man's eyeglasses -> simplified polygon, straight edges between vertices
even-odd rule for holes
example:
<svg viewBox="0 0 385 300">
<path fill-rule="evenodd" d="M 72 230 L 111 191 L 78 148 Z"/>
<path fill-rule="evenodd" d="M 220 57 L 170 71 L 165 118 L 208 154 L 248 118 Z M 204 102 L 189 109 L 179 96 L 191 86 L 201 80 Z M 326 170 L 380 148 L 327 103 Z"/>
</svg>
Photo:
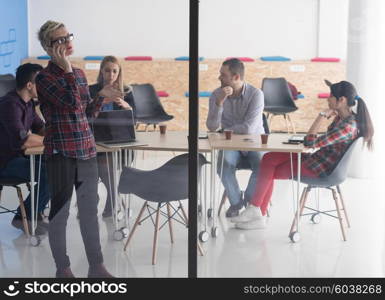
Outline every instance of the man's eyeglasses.
<svg viewBox="0 0 385 300">
<path fill-rule="evenodd" d="M 74 39 L 74 35 L 71 33 L 64 37 L 61 37 L 55 40 L 51 41 L 51 48 L 56 42 L 59 45 L 66 43 L 73 40 Z"/>
</svg>

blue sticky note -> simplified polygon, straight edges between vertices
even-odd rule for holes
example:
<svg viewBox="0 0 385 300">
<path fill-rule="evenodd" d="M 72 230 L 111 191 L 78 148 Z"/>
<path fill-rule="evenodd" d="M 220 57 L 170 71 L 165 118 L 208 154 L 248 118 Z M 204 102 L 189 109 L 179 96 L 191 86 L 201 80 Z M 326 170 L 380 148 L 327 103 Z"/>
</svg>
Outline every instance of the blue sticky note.
<svg viewBox="0 0 385 300">
<path fill-rule="evenodd" d="M 298 94 L 297 97 L 298 99 L 302 99 L 306 97 L 302 94 Z"/>
<path fill-rule="evenodd" d="M 264 56 L 259 58 L 263 61 L 290 61 L 291 59 L 286 57 L 280 56 Z"/>
<path fill-rule="evenodd" d="M 213 92 L 205 91 L 201 91 L 203 92 L 199 92 L 198 96 L 201 97 L 210 97 L 212 93 Z M 185 97 L 189 97 L 189 92 L 186 92 L 185 95 Z"/>
<path fill-rule="evenodd" d="M 179 56 L 181 57 L 176 57 L 175 60 L 178 61 L 189 61 L 189 56 Z M 199 57 L 199 61 L 203 61 L 204 59 L 204 57 Z"/>
<path fill-rule="evenodd" d="M 104 58 L 104 56 L 86 56 L 85 55 L 84 60 L 103 60 Z"/>
<path fill-rule="evenodd" d="M 37 56 L 37 59 L 42 60 L 47 60 L 51 59 L 51 57 L 47 55 L 43 55 L 41 56 Z"/>
</svg>

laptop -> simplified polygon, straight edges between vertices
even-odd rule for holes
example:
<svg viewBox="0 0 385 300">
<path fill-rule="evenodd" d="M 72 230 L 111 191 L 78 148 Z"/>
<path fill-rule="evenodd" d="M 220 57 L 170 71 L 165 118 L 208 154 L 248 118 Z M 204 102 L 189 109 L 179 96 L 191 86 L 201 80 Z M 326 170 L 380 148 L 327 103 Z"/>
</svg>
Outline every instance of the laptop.
<svg viewBox="0 0 385 300">
<path fill-rule="evenodd" d="M 147 145 L 136 140 L 135 128 L 135 124 L 132 110 L 113 110 L 111 111 L 101 111 L 98 116 L 93 123 L 93 130 L 96 143 L 97 144 L 105 147 L 114 148 L 136 146 L 143 146 Z"/>
</svg>

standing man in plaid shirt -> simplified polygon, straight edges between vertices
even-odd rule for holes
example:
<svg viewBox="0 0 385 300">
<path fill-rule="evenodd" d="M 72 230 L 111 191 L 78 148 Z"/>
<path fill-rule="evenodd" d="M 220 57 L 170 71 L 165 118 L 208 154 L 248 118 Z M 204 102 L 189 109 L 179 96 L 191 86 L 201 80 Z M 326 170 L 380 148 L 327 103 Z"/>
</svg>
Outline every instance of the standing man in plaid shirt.
<svg viewBox="0 0 385 300">
<path fill-rule="evenodd" d="M 66 246 L 66 228 L 73 188 L 75 185 L 79 214 L 80 228 L 89 265 L 88 277 L 113 277 L 103 266 L 103 257 L 101 249 L 97 213 L 97 190 L 98 174 L 96 160 L 96 146 L 94 137 L 89 126 L 88 118 L 94 117 L 100 108 L 104 97 L 113 98 L 122 96 L 120 92 L 111 86 L 106 86 L 99 92 L 99 96 L 95 100 L 91 99 L 86 78 L 83 71 L 72 66 L 68 58 L 73 52 L 73 35 L 68 32 L 64 24 L 53 21 L 47 21 L 40 29 L 38 35 L 41 45 L 51 58 L 47 67 L 40 72 L 36 79 L 37 90 L 42 112 L 46 121 L 46 128 L 44 142 L 47 165 L 48 180 L 51 196 L 51 204 L 49 234 L 49 242 L 57 268 L 56 277 L 74 277 L 71 268 Z"/>
<path fill-rule="evenodd" d="M 320 112 L 310 128 L 304 140 L 304 144 L 306 147 L 319 149 L 311 154 L 306 154 L 301 156 L 301 174 L 307 177 L 324 177 L 329 175 L 346 151 L 352 142 L 358 137 L 363 137 L 366 144 L 370 151 L 372 147 L 372 139 L 374 132 L 370 116 L 365 103 L 357 94 L 355 87 L 350 83 L 346 81 L 342 81 L 338 83 L 332 84 L 328 81 L 325 81 L 330 88 L 330 96 L 328 99 L 328 104 L 329 108 L 324 111 Z M 290 153 L 281 153 L 271 152 L 264 155 L 262 160 L 257 179 L 257 183 L 255 193 L 248 207 L 238 216 L 231 219 L 238 229 L 263 229 L 266 225 L 266 218 L 267 210 L 273 191 L 274 179 L 291 179 L 291 172 Z M 318 136 L 320 126 L 324 120 L 334 117 L 333 121 L 329 126 L 325 134 Z M 297 156 L 293 156 L 293 171 L 295 177 L 297 173 Z M 357 111 L 356 113 L 351 109 L 357 104 Z"/>
</svg>

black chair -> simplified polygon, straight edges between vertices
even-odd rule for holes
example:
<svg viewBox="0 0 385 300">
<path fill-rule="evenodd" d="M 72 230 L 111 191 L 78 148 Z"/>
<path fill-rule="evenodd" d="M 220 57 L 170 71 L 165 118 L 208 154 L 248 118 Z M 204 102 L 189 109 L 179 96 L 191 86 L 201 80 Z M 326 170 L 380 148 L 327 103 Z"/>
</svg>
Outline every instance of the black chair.
<svg viewBox="0 0 385 300">
<path fill-rule="evenodd" d="M 285 78 L 264 78 L 262 84 L 262 88 L 264 95 L 264 103 L 265 101 L 264 111 L 267 112 L 267 118 L 269 121 L 269 127 L 271 127 L 272 120 L 274 116 L 281 115 L 284 117 L 286 124 L 287 132 L 290 132 L 288 124 L 289 120 L 293 133 L 297 133 L 296 132 L 294 125 L 290 117 L 289 113 L 296 111 L 298 109 L 293 100 L 293 97 L 289 88 L 287 82 Z"/>
<path fill-rule="evenodd" d="M 173 116 L 166 113 L 160 101 L 154 88 L 151 84 L 139 84 L 135 85 L 132 85 L 133 89 L 133 95 L 135 107 L 134 110 L 137 126 L 140 124 L 146 124 L 146 130 L 149 125 L 153 125 L 155 130 L 157 124 L 168 121 L 174 118 Z"/>
<path fill-rule="evenodd" d="M 251 170 L 251 167 L 248 160 L 244 159 L 241 159 L 239 163 L 237 164 L 236 169 L 239 170 Z M 221 212 L 222 209 L 225 203 L 228 198 L 227 195 L 226 190 L 224 190 L 221 200 L 218 210 L 218 216 L 220 216 Z M 266 115 L 263 112 L 262 116 L 263 120 L 263 125 L 265 132 L 265 133 L 269 134 L 270 132 L 269 126 L 268 124 Z M 212 216 L 212 212 L 210 209 L 208 212 L 208 217 L 211 218 Z"/>
<path fill-rule="evenodd" d="M 170 232 L 171 243 L 174 243 L 172 224 L 172 219 L 188 227 L 188 221 L 187 215 L 180 200 L 188 199 L 188 154 L 182 154 L 171 159 L 162 166 L 154 170 L 146 171 L 128 167 L 124 167 L 122 171 L 118 188 L 119 193 L 128 194 L 133 194 L 145 200 L 132 229 L 125 245 L 124 249 L 125 251 L 138 225 L 150 218 L 155 227 L 154 232 L 152 260 L 153 266 L 156 262 L 158 233 L 162 227 L 168 223 Z M 208 163 L 203 155 L 199 154 L 199 173 L 203 165 Z M 159 227 L 159 218 L 160 214 L 166 218 L 165 222 Z M 149 202 L 157 203 L 157 208 L 150 207 Z M 174 207 L 171 203 L 173 201 L 178 201 L 178 206 Z M 142 219 L 143 213 L 147 209 L 148 215 Z M 166 206 L 167 213 L 160 210 Z M 198 243 L 198 249 L 202 255 L 202 250 Z M 155 213 L 155 220 L 152 218 Z"/>
<path fill-rule="evenodd" d="M 20 186 L 20 185 L 25 184 L 27 185 L 29 192 L 30 190 L 30 182 L 26 180 L 18 178 L 12 178 L 10 177 L 6 178 L 2 178 L 1 176 L 0 181 L 0 210 L 1 208 L 0 214 L 7 213 L 11 213 L 16 214 L 17 209 L 13 210 L 9 209 L 1 205 L 1 198 L 2 190 L 4 186 L 8 187 L 12 187 L 16 189 L 20 207 L 22 218 L 24 230 L 26 234 L 28 238 L 30 234 L 28 224 L 25 207 L 24 204 L 22 192 Z"/>
<path fill-rule="evenodd" d="M 311 215 L 311 221 L 316 224 L 320 222 L 320 218 L 321 214 L 336 218 L 339 220 L 341 230 L 344 242 L 346 239 L 346 235 L 341 211 L 343 211 L 347 227 L 349 228 L 350 224 L 341 191 L 340 184 L 344 182 L 347 176 L 348 168 L 353 151 L 355 147 L 362 138 L 359 138 L 350 144 L 349 147 L 339 161 L 332 172 L 328 176 L 320 178 L 312 178 L 301 176 L 301 182 L 308 185 L 303 190 L 300 200 L 299 209 L 299 216 Z M 317 209 L 305 206 L 310 191 L 315 188 L 324 188 L 330 190 L 332 193 L 336 208 L 335 210 L 321 211 Z M 289 236 L 294 242 L 300 239 L 298 233 L 295 229 L 297 224 L 297 219 L 295 216 L 289 234 Z M 302 214 L 305 208 L 313 212 L 312 213 Z M 336 212 L 337 216 L 331 214 L 329 213 Z"/>
<path fill-rule="evenodd" d="M 2 97 L 3 96 L 16 87 L 16 83 L 15 78 L 12 74 L 6 74 L 4 75 L 0 75 L 0 97 Z"/>
</svg>

